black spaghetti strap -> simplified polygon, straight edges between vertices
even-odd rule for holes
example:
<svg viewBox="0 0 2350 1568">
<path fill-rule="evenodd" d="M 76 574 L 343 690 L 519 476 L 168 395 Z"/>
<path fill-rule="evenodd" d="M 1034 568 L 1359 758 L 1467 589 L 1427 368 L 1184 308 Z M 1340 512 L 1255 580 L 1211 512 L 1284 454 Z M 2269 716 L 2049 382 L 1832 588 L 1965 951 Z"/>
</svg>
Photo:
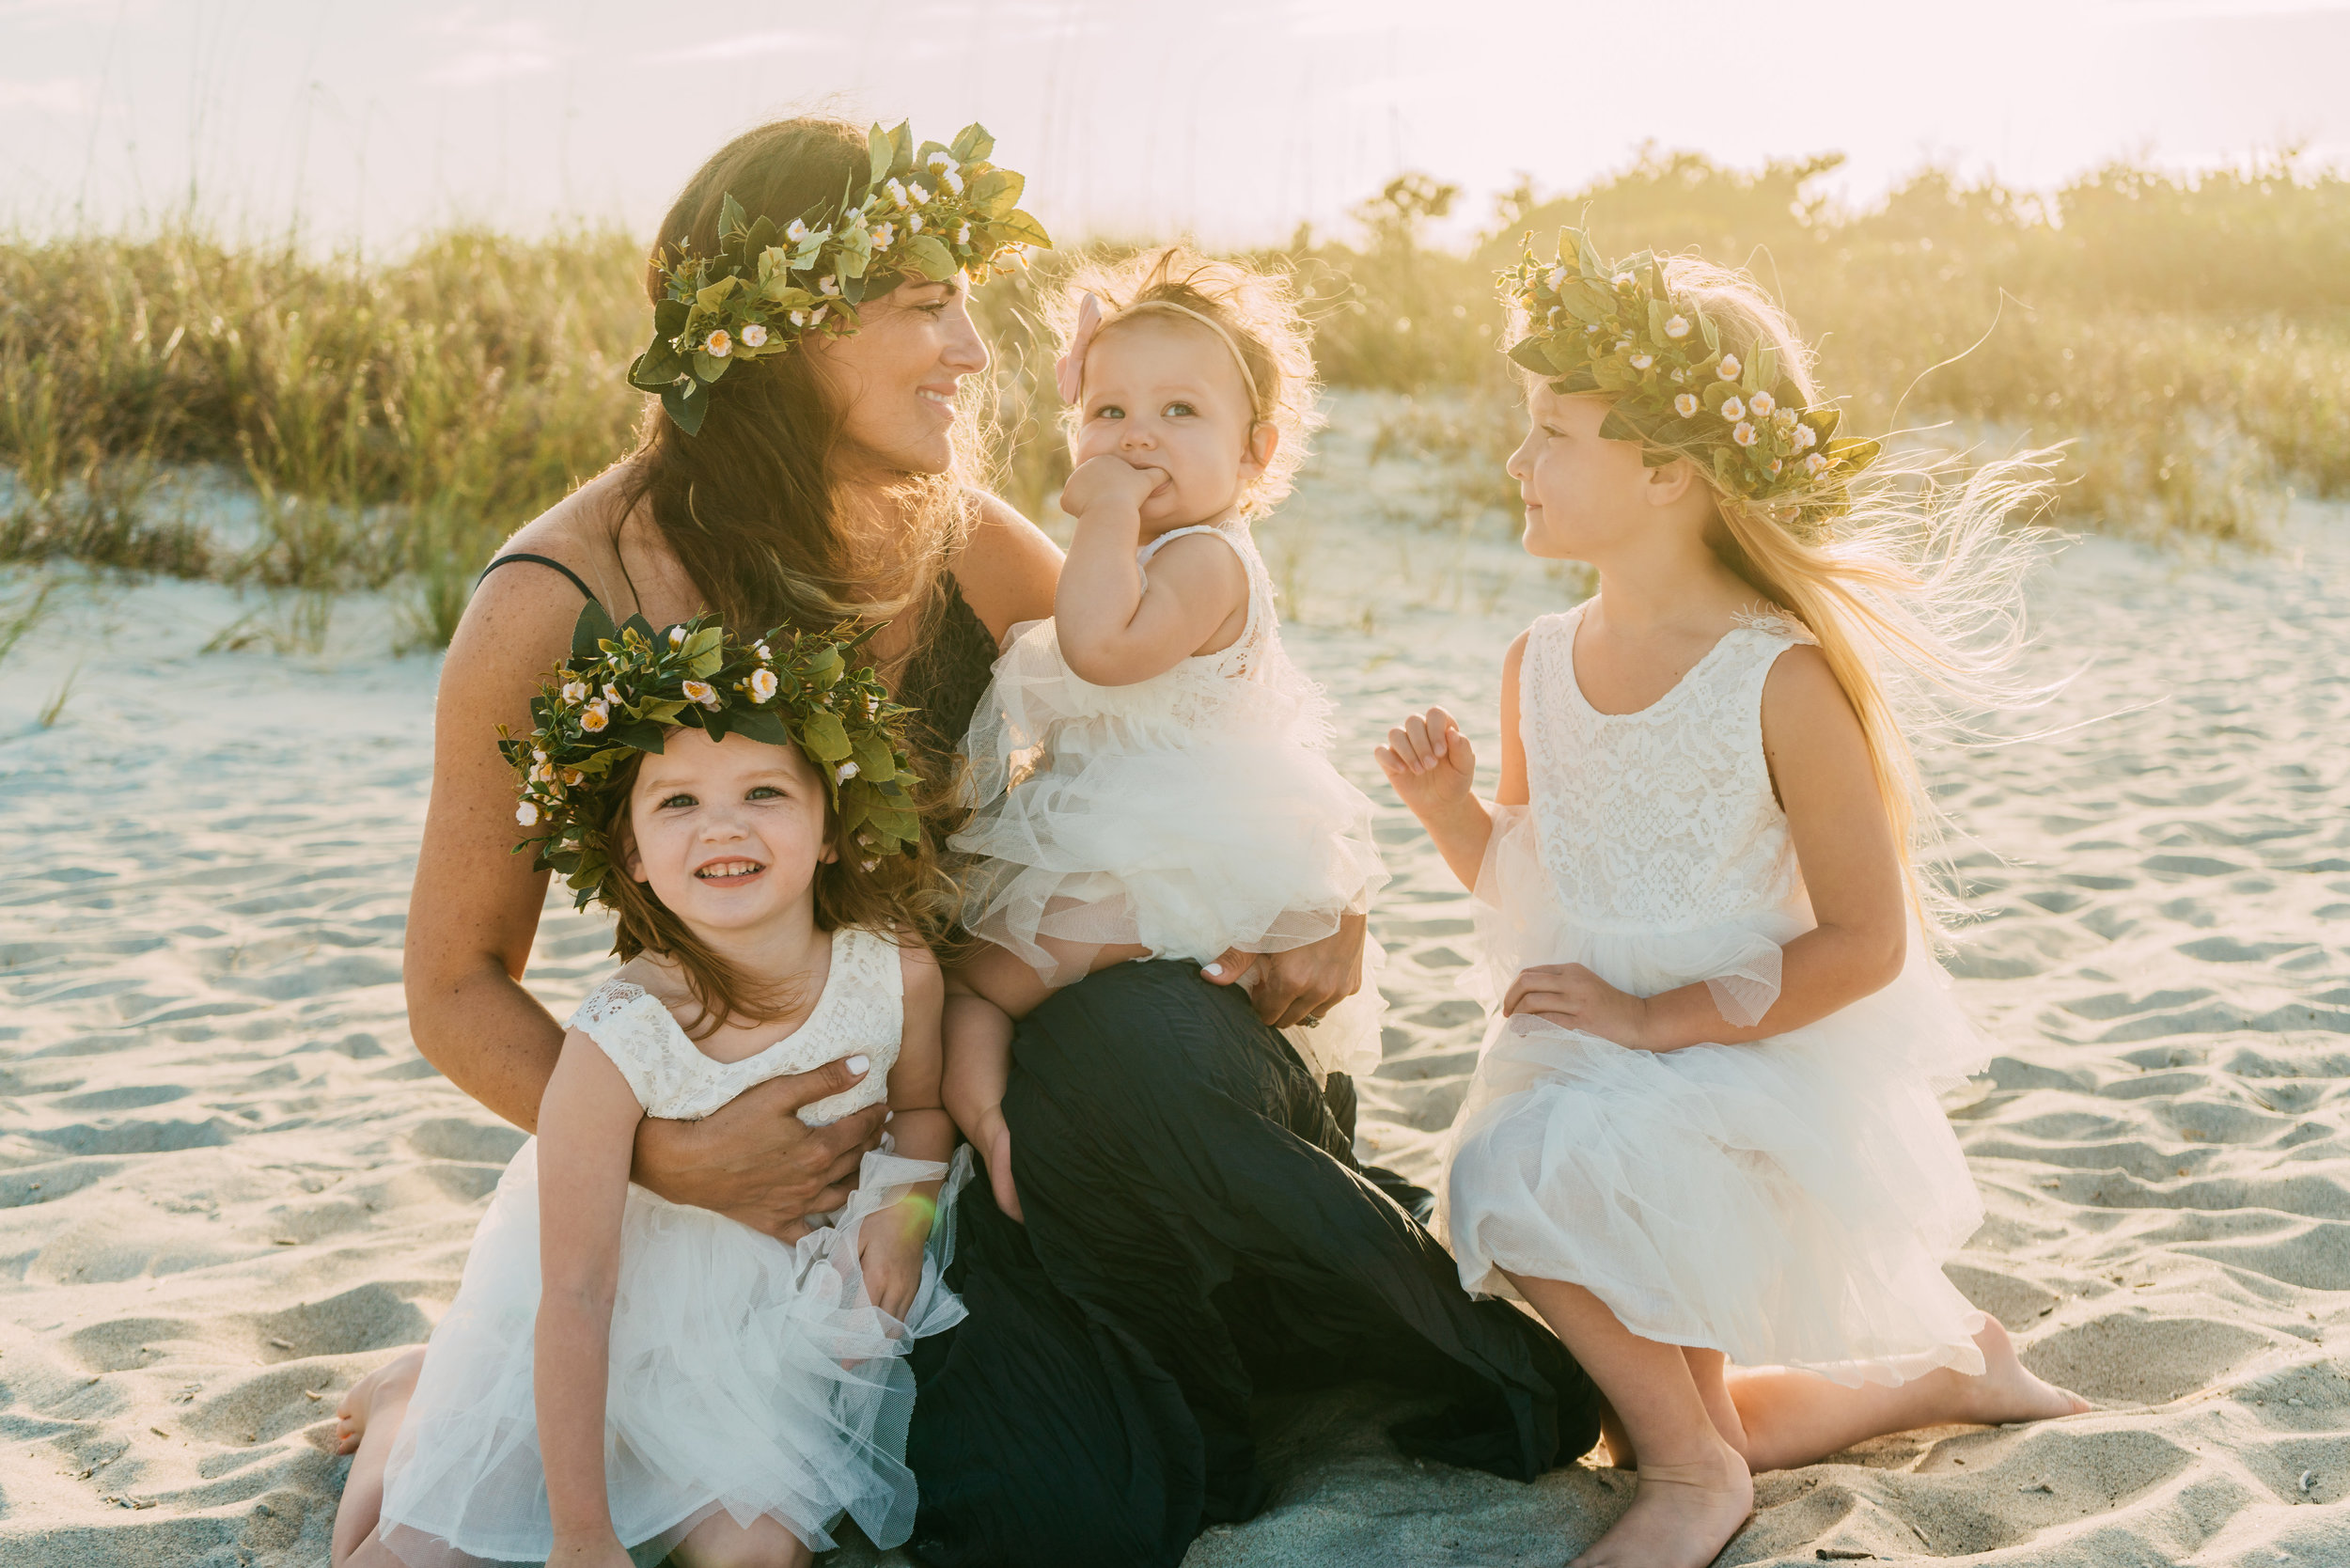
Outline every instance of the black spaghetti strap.
<svg viewBox="0 0 2350 1568">
<path fill-rule="evenodd" d="M 487 565 L 477 579 L 477 586 L 492 572 L 504 565 L 520 562 L 527 562 L 544 565 L 555 570 L 570 580 L 587 600 L 593 602 L 596 595 L 575 572 L 559 561 L 540 555 L 526 553 L 515 553 L 498 557 Z"/>
</svg>

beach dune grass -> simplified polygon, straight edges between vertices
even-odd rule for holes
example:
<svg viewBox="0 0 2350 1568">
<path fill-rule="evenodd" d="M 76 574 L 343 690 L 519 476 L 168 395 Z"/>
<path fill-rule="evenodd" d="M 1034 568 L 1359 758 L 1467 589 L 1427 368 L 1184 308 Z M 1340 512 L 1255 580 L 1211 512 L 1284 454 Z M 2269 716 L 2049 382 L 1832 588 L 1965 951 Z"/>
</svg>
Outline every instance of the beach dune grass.
<svg viewBox="0 0 2350 1568">
<path fill-rule="evenodd" d="M 1517 440 L 1494 353 L 1502 326 L 1490 278 L 1528 232 L 1585 221 L 1609 248 L 1701 246 L 1708 257 L 1747 265 L 1787 300 L 1863 429 L 1953 422 L 1965 440 L 2076 442 L 2065 522 L 2162 536 L 2256 540 L 2279 492 L 2350 493 L 2350 272 L 2338 264 L 2350 225 L 2350 180 L 2283 155 L 2195 177 L 2117 164 L 2042 196 L 1923 170 L 1873 207 L 1845 212 L 1822 194 L 1833 155 L 1731 170 L 1694 154 L 1642 151 L 1624 170 L 1553 199 L 1524 186 L 1501 199 L 1488 232 L 1464 251 L 1427 243 L 1459 193 L 1426 175 L 1402 175 L 1358 209 L 1359 243 L 1295 239 L 1258 258 L 1292 270 L 1317 325 L 1317 358 L 1331 385 L 1466 394 L 1466 411 L 1389 422 L 1376 448 L 1429 457 L 1458 470 L 1464 509 L 1507 509 L 1499 460 Z M 620 378 L 645 330 L 639 239 L 588 228 L 527 239 L 466 228 L 439 234 L 393 259 L 317 256 L 291 245 L 239 245 L 186 224 L 151 232 L 0 241 L 0 555 L 241 580 L 306 591 L 401 584 L 416 642 L 443 642 L 495 541 L 627 447 L 645 403 Z M 1056 252 L 980 290 L 978 314 L 998 354 L 981 417 L 997 482 L 1032 511 L 1057 490 L 1067 463 L 1036 300 L 1070 258 Z M 234 541 L 146 502 L 159 474 L 213 464 L 253 493 L 255 529 Z"/>
</svg>

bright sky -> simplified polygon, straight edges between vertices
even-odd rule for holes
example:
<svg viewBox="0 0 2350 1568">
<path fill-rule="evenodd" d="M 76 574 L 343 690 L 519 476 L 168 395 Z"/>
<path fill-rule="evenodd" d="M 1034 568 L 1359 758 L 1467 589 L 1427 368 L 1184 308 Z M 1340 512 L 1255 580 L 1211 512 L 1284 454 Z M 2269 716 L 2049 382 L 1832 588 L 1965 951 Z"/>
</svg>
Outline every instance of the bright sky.
<svg viewBox="0 0 2350 1568">
<path fill-rule="evenodd" d="M 1496 0 L 852 0 L 696 6 L 643 0 L 451 4 L 343 0 L 0 0 L 0 228 L 149 220 L 195 206 L 219 227 L 380 247 L 458 217 L 525 230 L 577 216 L 648 231 L 691 168 L 735 130 L 781 112 L 826 103 L 857 118 L 914 117 L 916 135 L 943 140 L 974 118 L 997 134 L 999 160 L 1029 175 L 1028 207 L 1057 233 L 1160 235 L 1188 229 L 1211 243 L 1285 238 L 1302 219 L 1327 227 L 1400 167 L 1423 168 L 1465 186 L 1472 226 L 1521 169 L 1553 192 L 1622 163 L 1643 140 L 1741 164 L 1837 149 L 1853 158 L 1842 189 L 1862 200 L 1928 160 L 2043 187 L 2118 154 L 2199 167 L 2297 142 L 2318 162 L 2350 165 L 2350 0 L 1781 0 L 1516 4 Z"/>
</svg>

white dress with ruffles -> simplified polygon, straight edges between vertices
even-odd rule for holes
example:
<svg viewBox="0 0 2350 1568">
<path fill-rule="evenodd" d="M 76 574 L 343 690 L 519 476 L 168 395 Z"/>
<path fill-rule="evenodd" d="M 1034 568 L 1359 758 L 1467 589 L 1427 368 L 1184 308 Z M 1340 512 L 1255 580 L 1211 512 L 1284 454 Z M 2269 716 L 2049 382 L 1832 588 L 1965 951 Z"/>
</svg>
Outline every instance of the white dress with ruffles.
<svg viewBox="0 0 2350 1568">
<path fill-rule="evenodd" d="M 1343 915 L 1362 912 L 1386 878 L 1372 839 L 1371 802 L 1328 762 L 1331 705 L 1320 687 L 1291 663 L 1279 642 L 1272 581 L 1244 521 L 1170 529 L 1138 551 L 1137 571 L 1173 539 L 1209 533 L 1235 551 L 1249 583 L 1246 626 L 1229 649 L 1185 659 L 1159 676 L 1121 686 L 1093 685 L 1068 669 L 1051 619 L 1018 626 L 976 712 L 964 747 L 976 816 L 948 842 L 974 861 L 965 875 L 964 926 L 1013 953 L 1056 987 L 1080 979 L 1102 946 L 1140 945 L 1156 956 L 1207 963 L 1230 949 L 1264 954 L 1309 944 L 1335 933 Z M 1368 1073 L 1380 1062 L 1379 953 L 1367 943 L 1364 985 L 1314 1027 L 1285 1031 L 1308 1066 L 1317 1072 Z M 1038 938 L 1073 944 L 1078 956 L 1058 962 Z"/>
<path fill-rule="evenodd" d="M 913 1340 L 949 1328 L 964 1310 L 939 1277 L 953 1248 L 953 1195 L 969 1172 L 966 1152 L 949 1165 L 898 1157 L 885 1142 L 864 1157 L 858 1186 L 841 1210 L 790 1245 L 711 1211 L 675 1204 L 634 1184 L 627 1189 L 609 1343 L 605 1462 L 610 1513 L 620 1541 L 654 1561 L 697 1524 L 723 1510 L 743 1525 L 768 1514 L 821 1552 L 844 1514 L 882 1547 L 899 1544 L 912 1531 L 916 1485 L 902 1458 L 915 1386 L 904 1356 Z M 533 1400 L 533 1341 L 540 1287 L 536 1139 L 514 1155 L 478 1230 L 456 1299 L 434 1331 L 417 1388 L 388 1460 L 381 1528 L 384 1543 L 414 1568 L 544 1561 L 554 1543 Z M 757 1084 L 861 1052 L 872 1065 L 856 1086 L 797 1113 L 813 1126 L 883 1101 L 904 1027 L 901 949 L 883 935 L 847 928 L 835 933 L 827 980 L 810 1016 L 788 1037 L 743 1061 L 718 1062 L 700 1052 L 656 997 L 615 977 L 590 995 L 570 1021 L 612 1058 L 650 1116 L 697 1121 Z M 944 1180 L 919 1292 L 901 1323 L 870 1303 L 856 1255 L 859 1224 L 920 1183 Z"/>
<path fill-rule="evenodd" d="M 1904 970 L 1890 985 L 1814 1023 L 1750 1043 L 1637 1051 L 1528 1015 L 1502 1017 L 1500 996 L 1526 967 L 1573 962 L 1638 996 L 1704 980 L 1726 1020 L 1750 1026 L 1779 995 L 1781 945 L 1816 924 L 1763 756 L 1762 690 L 1774 660 L 1807 635 L 1784 620 L 1754 619 L 1728 634 L 1664 698 L 1636 713 L 1603 715 L 1586 702 L 1573 670 L 1578 609 L 1535 621 L 1522 659 L 1518 695 L 1531 804 L 1499 809 L 1475 902 L 1482 960 L 1466 981 L 1489 1011 L 1485 1047 L 1455 1132 L 1437 1217 L 1470 1291 L 1514 1296 L 1502 1272 L 1584 1285 L 1637 1336 L 1719 1352 L 1737 1364 L 1806 1367 L 1847 1385 L 1902 1382 L 1941 1366 L 1979 1374 L 1981 1315 L 1941 1273 L 1940 1261 L 1978 1229 L 1983 1209 L 1935 1092 L 1988 1056 L 1913 921 Z"/>
</svg>

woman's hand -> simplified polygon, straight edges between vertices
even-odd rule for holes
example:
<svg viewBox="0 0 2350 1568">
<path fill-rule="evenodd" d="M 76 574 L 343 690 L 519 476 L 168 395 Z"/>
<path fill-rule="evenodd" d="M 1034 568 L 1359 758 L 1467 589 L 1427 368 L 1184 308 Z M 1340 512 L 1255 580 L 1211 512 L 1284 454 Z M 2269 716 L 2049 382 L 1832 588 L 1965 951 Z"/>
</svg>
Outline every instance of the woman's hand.
<svg viewBox="0 0 2350 1568">
<path fill-rule="evenodd" d="M 808 1232 L 805 1216 L 840 1207 L 854 1187 L 864 1153 L 878 1146 L 885 1107 L 877 1104 L 820 1128 L 808 1128 L 795 1114 L 800 1108 L 853 1088 L 870 1067 L 868 1058 L 854 1057 L 754 1086 L 699 1122 L 646 1118 L 637 1135 L 632 1180 L 673 1202 L 712 1210 L 789 1243 Z"/>
<path fill-rule="evenodd" d="M 925 1246 L 936 1210 L 935 1200 L 916 1193 L 869 1215 L 862 1223 L 856 1244 L 859 1263 L 870 1300 L 883 1311 L 902 1324 L 920 1287 L 925 1261 Z"/>
<path fill-rule="evenodd" d="M 1060 495 L 1058 505 L 1064 513 L 1080 519 L 1105 503 L 1122 511 L 1133 511 L 1138 518 L 1141 506 L 1155 489 L 1169 478 L 1162 468 L 1138 468 L 1115 455 L 1101 455 L 1077 464 Z"/>
<path fill-rule="evenodd" d="M 1650 1001 L 1617 989 L 1579 964 L 1534 966 L 1522 972 L 1509 988 L 1502 1001 L 1505 1017 L 1532 1013 L 1566 1028 L 1582 1031 L 1631 1049 L 1656 1049 L 1650 1042 Z"/>
<path fill-rule="evenodd" d="M 1231 949 L 1201 970 L 1210 982 L 1229 986 L 1256 974 L 1250 993 L 1253 1007 L 1261 1020 L 1277 1029 L 1317 1020 L 1333 1006 L 1360 989 L 1367 916 L 1358 914 L 1342 916 L 1338 932 L 1315 943 L 1272 954 L 1253 954 Z"/>
<path fill-rule="evenodd" d="M 1401 799 L 1423 823 L 1441 817 L 1468 800 L 1476 774 L 1476 758 L 1472 745 L 1445 709 L 1433 707 L 1423 715 L 1414 715 L 1389 730 L 1386 745 L 1376 747 L 1373 756 Z"/>
<path fill-rule="evenodd" d="M 1013 1178 L 1010 1152 L 1010 1133 L 999 1104 L 979 1112 L 965 1131 L 987 1172 L 997 1208 L 1010 1218 L 1025 1223 Z"/>
</svg>

